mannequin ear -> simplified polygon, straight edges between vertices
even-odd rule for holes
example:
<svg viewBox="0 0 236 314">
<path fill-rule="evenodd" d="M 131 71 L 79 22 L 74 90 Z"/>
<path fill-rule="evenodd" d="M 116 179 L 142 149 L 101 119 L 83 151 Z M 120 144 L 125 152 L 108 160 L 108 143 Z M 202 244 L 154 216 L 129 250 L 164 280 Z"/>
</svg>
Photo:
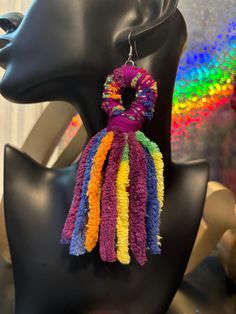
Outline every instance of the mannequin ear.
<svg viewBox="0 0 236 314">
<path fill-rule="evenodd" d="M 137 6 L 138 11 L 139 9 L 139 14 L 141 15 L 144 22 L 148 22 L 149 24 L 154 23 L 154 24 L 159 23 L 157 24 L 161 23 L 174 13 L 177 7 L 178 1 L 179 0 L 136 0 Z"/>
<path fill-rule="evenodd" d="M 174 14 L 177 10 L 178 0 L 136 0 L 137 15 L 139 23 L 135 28 L 135 26 L 128 28 L 130 29 L 122 30 L 114 39 L 114 46 L 118 45 L 122 49 L 121 47 L 127 46 L 127 39 L 130 32 L 132 32 L 132 40 L 140 40 L 157 27 L 162 24 Z"/>
</svg>

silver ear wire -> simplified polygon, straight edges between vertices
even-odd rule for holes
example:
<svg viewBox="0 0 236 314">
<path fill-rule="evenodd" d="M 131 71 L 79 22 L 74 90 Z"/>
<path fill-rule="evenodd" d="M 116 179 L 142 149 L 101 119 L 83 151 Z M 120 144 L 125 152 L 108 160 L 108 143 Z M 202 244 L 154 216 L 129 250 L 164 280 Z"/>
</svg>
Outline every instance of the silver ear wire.
<svg viewBox="0 0 236 314">
<path fill-rule="evenodd" d="M 133 44 L 132 45 L 131 36 L 132 32 L 130 32 L 128 36 L 128 41 L 130 48 L 128 56 L 128 58 L 125 63 L 126 64 L 130 64 L 134 66 L 135 64 L 133 60 L 134 55 L 133 54 L 133 47 L 135 52 L 136 57 L 138 57 L 136 42 L 135 40 Z"/>
</svg>

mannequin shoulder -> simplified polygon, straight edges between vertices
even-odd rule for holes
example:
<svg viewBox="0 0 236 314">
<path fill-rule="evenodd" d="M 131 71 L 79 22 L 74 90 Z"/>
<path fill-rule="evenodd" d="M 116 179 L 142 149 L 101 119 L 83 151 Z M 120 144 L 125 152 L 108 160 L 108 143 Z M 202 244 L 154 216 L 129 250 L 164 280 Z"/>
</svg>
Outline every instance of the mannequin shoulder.
<svg viewBox="0 0 236 314">
<path fill-rule="evenodd" d="M 172 162 L 170 166 L 166 171 L 166 184 L 165 184 L 167 188 L 166 192 L 167 194 L 178 193 L 180 196 L 183 192 L 187 197 L 193 195 L 197 196 L 205 195 L 208 180 L 209 172 L 209 166 L 207 160 L 203 159 L 196 160 L 179 163 Z M 190 193 L 188 192 L 193 191 Z"/>
<path fill-rule="evenodd" d="M 182 163 L 172 163 L 166 171 L 165 180 L 164 214 L 169 222 L 170 220 L 170 215 L 174 227 L 177 223 L 183 225 L 186 230 L 194 230 L 194 226 L 197 227 L 201 217 L 204 205 L 207 188 L 207 185 L 209 173 L 209 169 L 208 162 L 203 159 L 196 160 Z"/>
<path fill-rule="evenodd" d="M 27 154 L 19 150 L 11 145 L 5 145 L 4 160 L 4 189 L 12 187 L 17 184 L 19 187 L 21 184 L 32 185 L 36 185 L 40 184 L 45 185 L 59 181 L 63 181 L 62 178 L 66 181 L 74 181 L 76 170 L 78 165 L 76 164 L 63 168 L 48 168 L 40 164 L 32 158 Z"/>
</svg>

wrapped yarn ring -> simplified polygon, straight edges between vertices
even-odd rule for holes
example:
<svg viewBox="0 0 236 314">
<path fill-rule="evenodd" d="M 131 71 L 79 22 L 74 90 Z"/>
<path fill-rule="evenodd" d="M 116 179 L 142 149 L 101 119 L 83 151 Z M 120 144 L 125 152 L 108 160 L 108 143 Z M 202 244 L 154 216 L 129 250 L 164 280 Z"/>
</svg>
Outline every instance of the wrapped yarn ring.
<svg viewBox="0 0 236 314">
<path fill-rule="evenodd" d="M 160 254 L 160 215 L 163 204 L 164 190 L 163 167 L 162 155 L 157 145 L 149 139 L 140 131 L 144 119 L 152 119 L 157 96 L 157 83 L 145 69 L 131 65 L 125 64 L 108 76 L 104 85 L 102 108 L 108 115 L 108 126 L 92 137 L 82 153 L 78 168 L 72 203 L 62 232 L 61 243 L 69 245 L 71 255 L 79 256 L 92 251 L 99 241 L 99 253 L 103 262 L 113 262 L 117 260 L 123 264 L 129 264 L 131 260 L 131 252 L 140 265 L 144 265 L 147 260 L 147 251 L 153 254 Z M 135 92 L 135 98 L 127 110 L 123 104 L 122 93 L 127 88 L 132 88 Z"/>
<path fill-rule="evenodd" d="M 140 129 L 144 118 L 151 119 L 153 115 L 155 102 L 157 97 L 157 84 L 148 72 L 144 69 L 129 65 L 123 65 L 122 67 L 115 69 L 113 73 L 107 77 L 104 87 L 102 108 L 109 115 L 109 120 L 108 129 L 118 128 L 125 132 L 130 131 L 136 131 Z M 128 87 L 135 89 L 135 98 L 128 109 L 125 108 L 122 101 L 122 91 Z"/>
</svg>

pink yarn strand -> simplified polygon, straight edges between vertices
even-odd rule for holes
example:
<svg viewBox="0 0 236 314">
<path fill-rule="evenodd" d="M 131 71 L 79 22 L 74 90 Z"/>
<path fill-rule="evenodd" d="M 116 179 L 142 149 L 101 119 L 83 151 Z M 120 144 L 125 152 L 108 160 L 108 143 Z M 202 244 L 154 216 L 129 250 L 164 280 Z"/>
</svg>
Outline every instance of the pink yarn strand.
<svg viewBox="0 0 236 314">
<path fill-rule="evenodd" d="M 76 216 L 78 209 L 80 201 L 84 174 L 85 169 L 86 161 L 89 151 L 92 146 L 96 135 L 92 137 L 82 153 L 79 163 L 79 166 L 77 171 L 76 182 L 74 190 L 74 194 L 70 209 L 66 220 L 64 226 L 62 233 L 61 242 L 64 244 L 69 244 L 71 240 L 74 228 Z"/>
<path fill-rule="evenodd" d="M 129 148 L 130 170 L 130 191 L 129 224 L 129 233 L 130 247 L 137 261 L 140 265 L 144 265 L 147 260 L 146 251 L 146 228 L 145 219 L 146 215 L 147 193 L 147 164 L 145 152 L 141 144 L 137 140 L 134 132 L 130 132 L 128 138 Z"/>
</svg>

